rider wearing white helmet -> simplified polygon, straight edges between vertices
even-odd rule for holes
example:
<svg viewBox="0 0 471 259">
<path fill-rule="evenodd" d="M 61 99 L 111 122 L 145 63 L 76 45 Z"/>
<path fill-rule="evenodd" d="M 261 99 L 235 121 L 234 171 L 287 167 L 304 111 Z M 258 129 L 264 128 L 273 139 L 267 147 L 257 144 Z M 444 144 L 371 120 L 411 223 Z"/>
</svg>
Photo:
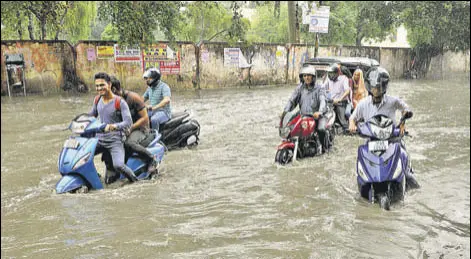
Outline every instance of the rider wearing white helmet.
<svg viewBox="0 0 471 259">
<path fill-rule="evenodd" d="M 327 121 L 322 115 L 327 112 L 326 97 L 326 93 L 321 84 L 316 84 L 317 72 L 313 66 L 307 66 L 302 68 L 301 69 L 299 75 L 301 82 L 294 91 L 283 111 L 281 118 L 282 120 L 286 113 L 292 111 L 299 103 L 300 113 L 303 115 L 309 115 L 313 116 L 316 122 L 320 140 L 323 146 L 324 152 L 327 148 L 325 138 L 326 125 Z"/>
</svg>

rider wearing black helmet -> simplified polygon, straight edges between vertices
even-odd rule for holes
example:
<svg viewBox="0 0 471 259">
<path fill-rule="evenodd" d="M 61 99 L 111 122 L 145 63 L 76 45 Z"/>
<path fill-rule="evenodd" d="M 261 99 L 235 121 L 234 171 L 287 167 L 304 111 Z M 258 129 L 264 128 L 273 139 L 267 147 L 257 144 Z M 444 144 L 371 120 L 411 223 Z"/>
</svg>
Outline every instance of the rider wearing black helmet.
<svg viewBox="0 0 471 259">
<path fill-rule="evenodd" d="M 365 73 L 365 84 L 370 95 L 360 101 L 349 119 L 349 129 L 351 133 L 356 132 L 357 128 L 356 123 L 360 121 L 366 121 L 378 114 L 382 114 L 387 116 L 393 120 L 394 124 L 397 124 L 395 119 L 397 110 L 401 111 L 404 116 L 407 112 L 411 118 L 412 116 L 412 112 L 404 101 L 397 97 L 387 95 L 388 85 L 390 80 L 390 76 L 386 69 L 379 67 L 372 67 Z M 410 185 L 416 188 L 420 187 L 413 175 L 408 173 L 406 176 Z M 402 124 L 400 128 L 401 135 L 403 135 L 405 131 L 404 124 Z M 401 144 L 405 150 L 405 147 L 401 141 Z"/>
<path fill-rule="evenodd" d="M 348 128 L 348 123 L 345 115 L 345 111 L 348 103 L 348 98 L 350 91 L 349 81 L 348 77 L 340 73 L 340 69 L 339 64 L 335 63 L 329 67 L 327 71 L 329 80 L 326 80 L 324 87 L 327 91 L 329 97 L 333 102 L 334 106 L 334 110 L 341 125 L 345 133 Z"/>
<path fill-rule="evenodd" d="M 320 140 L 325 151 L 327 149 L 325 139 L 325 129 L 327 121 L 322 115 L 327 111 L 325 90 L 321 84 L 316 84 L 317 72 L 313 66 L 307 66 L 301 68 L 299 75 L 301 82 L 294 91 L 283 111 L 281 117 L 282 121 L 286 113 L 291 111 L 299 104 L 301 115 L 312 115 L 316 121 L 318 131 Z"/>
<path fill-rule="evenodd" d="M 365 82 L 366 88 L 370 94 L 368 97 L 364 98 L 358 103 L 357 107 L 352 114 L 349 121 L 349 129 L 352 133 L 356 131 L 356 123 L 359 121 L 366 121 L 378 114 L 382 114 L 391 118 L 395 124 L 396 111 L 399 110 L 404 114 L 407 112 L 411 112 L 407 104 L 402 100 L 396 97 L 390 96 L 386 94 L 390 77 L 388 72 L 383 67 L 372 67 L 367 72 L 365 76 Z"/>
<path fill-rule="evenodd" d="M 171 109 L 170 102 L 171 94 L 170 87 L 165 83 L 161 79 L 161 74 L 159 70 L 155 68 L 150 68 L 143 74 L 143 78 L 146 82 L 148 86 L 146 91 L 143 96 L 144 100 L 145 101 L 149 100 L 150 104 L 149 109 L 151 114 L 149 114 L 151 122 L 151 127 L 154 129 L 159 130 L 159 125 L 166 122 L 171 119 Z"/>
</svg>

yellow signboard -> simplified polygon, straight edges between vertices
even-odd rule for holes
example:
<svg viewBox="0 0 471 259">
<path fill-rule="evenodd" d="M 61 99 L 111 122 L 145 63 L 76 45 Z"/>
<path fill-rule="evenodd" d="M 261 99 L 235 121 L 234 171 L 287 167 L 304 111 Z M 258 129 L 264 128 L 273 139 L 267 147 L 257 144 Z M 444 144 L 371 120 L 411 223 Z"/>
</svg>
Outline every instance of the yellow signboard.
<svg viewBox="0 0 471 259">
<path fill-rule="evenodd" d="M 100 59 L 105 59 L 114 58 L 114 47 L 112 46 L 97 46 L 97 58 Z"/>
</svg>

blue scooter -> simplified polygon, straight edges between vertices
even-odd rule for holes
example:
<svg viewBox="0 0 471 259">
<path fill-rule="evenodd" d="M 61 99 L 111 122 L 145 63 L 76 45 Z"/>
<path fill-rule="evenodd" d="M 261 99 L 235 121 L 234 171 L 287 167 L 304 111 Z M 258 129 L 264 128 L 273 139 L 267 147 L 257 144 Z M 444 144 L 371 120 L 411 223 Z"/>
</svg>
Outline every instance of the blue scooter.
<svg viewBox="0 0 471 259">
<path fill-rule="evenodd" d="M 87 114 L 81 114 L 74 118 L 68 128 L 71 132 L 77 135 L 69 137 L 65 142 L 59 157 L 58 164 L 59 171 L 62 176 L 60 180 L 56 183 L 55 189 L 57 194 L 70 192 L 71 193 L 79 192 L 80 193 L 85 193 L 92 189 L 104 189 L 99 175 L 94 164 L 94 158 L 98 142 L 98 138 L 95 137 L 96 133 L 103 132 L 107 124 L 102 124 L 94 117 Z M 126 164 L 134 173 L 138 179 L 146 179 L 150 178 L 147 169 L 146 163 L 139 158 L 137 154 L 133 154 L 128 160 Z M 146 148 L 153 154 L 160 165 L 164 155 L 165 149 L 159 142 L 161 135 L 156 132 L 156 137 Z M 126 178 L 121 174 L 120 179 Z"/>
<path fill-rule="evenodd" d="M 414 188 L 418 188 L 419 186 L 414 177 L 409 156 L 402 141 L 403 136 L 400 133 L 400 126 L 407 119 L 412 117 L 412 112 L 408 112 L 401 119 L 397 127 L 391 119 L 384 115 L 376 115 L 366 122 L 358 124 L 358 132 L 360 136 L 367 139 L 365 144 L 359 146 L 357 160 L 357 181 L 360 194 L 372 203 L 379 201 L 380 207 L 386 210 L 390 210 L 390 203 L 404 199 L 405 193 L 410 187 Z"/>
</svg>

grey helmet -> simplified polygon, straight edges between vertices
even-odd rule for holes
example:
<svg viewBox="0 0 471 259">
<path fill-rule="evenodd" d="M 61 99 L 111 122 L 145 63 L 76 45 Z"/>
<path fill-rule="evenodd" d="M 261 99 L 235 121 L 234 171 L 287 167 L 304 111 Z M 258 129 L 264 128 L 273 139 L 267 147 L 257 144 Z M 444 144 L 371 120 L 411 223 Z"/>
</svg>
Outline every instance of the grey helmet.
<svg viewBox="0 0 471 259">
<path fill-rule="evenodd" d="M 311 82 L 315 83 L 316 81 L 317 76 L 317 72 L 314 66 L 308 65 L 309 66 L 305 66 L 300 69 L 299 76 L 301 82 L 304 83 L 303 75 L 305 74 L 312 75 L 313 77 L 313 81 Z"/>
<path fill-rule="evenodd" d="M 144 72 L 143 77 L 145 79 L 149 78 L 153 79 L 149 82 L 147 82 L 148 86 L 152 86 L 153 85 L 160 80 L 161 76 L 159 69 L 155 68 L 150 68 Z"/>
<path fill-rule="evenodd" d="M 371 68 L 366 72 L 364 80 L 365 80 L 365 85 L 369 93 L 374 96 L 372 92 L 373 88 L 379 88 L 380 91 L 383 96 L 387 91 L 388 84 L 389 82 L 390 76 L 386 69 L 382 68 L 384 67 L 373 67 Z"/>
</svg>

